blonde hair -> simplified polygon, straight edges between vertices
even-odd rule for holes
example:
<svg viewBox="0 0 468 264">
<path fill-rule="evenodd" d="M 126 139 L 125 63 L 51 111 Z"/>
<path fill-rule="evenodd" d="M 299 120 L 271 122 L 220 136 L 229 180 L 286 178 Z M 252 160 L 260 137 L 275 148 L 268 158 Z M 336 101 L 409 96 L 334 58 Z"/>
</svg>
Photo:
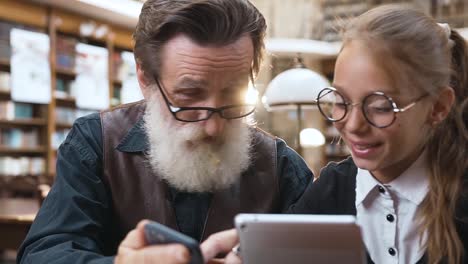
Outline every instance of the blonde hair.
<svg viewBox="0 0 468 264">
<path fill-rule="evenodd" d="M 449 263 L 460 263 L 464 254 L 463 245 L 457 232 L 455 221 L 456 217 L 455 210 L 460 199 L 462 182 L 467 166 L 466 148 L 468 149 L 467 123 L 468 71 L 467 67 L 468 61 L 467 47 L 464 39 L 456 32 L 452 30 L 448 36 L 447 32 L 431 18 L 421 12 L 405 7 L 394 5 L 388 5 L 375 8 L 358 17 L 346 26 L 344 33 L 344 46 L 350 42 L 356 40 L 368 45 L 371 51 L 385 56 L 385 61 L 382 65 L 401 87 L 421 89 L 433 96 L 437 96 L 438 92 L 443 88 L 449 86 L 455 91 L 455 102 L 447 118 L 437 126 L 432 128 L 429 138 L 426 142 L 431 173 L 430 178 L 430 188 L 418 212 L 420 221 L 420 233 L 426 232 L 427 240 L 423 246 L 426 250 L 429 263 L 437 263 L 445 259 Z"/>
</svg>

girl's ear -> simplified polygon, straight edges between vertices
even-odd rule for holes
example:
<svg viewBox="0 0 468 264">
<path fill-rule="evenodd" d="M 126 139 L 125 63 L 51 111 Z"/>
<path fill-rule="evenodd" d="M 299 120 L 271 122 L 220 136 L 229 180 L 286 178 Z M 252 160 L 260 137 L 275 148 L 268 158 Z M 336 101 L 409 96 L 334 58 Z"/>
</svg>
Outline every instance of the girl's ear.
<svg viewBox="0 0 468 264">
<path fill-rule="evenodd" d="M 148 87 L 150 82 L 147 79 L 144 72 L 139 63 L 136 64 L 137 77 L 138 81 L 143 97 L 147 100 L 150 98 L 150 87 Z"/>
<path fill-rule="evenodd" d="M 448 115 L 449 114 L 453 104 L 454 104 L 455 98 L 455 94 L 454 89 L 448 86 L 446 87 L 445 87 L 441 90 L 433 103 L 432 110 L 430 114 L 430 119 L 429 121 L 432 126 L 434 126 L 438 124 L 444 120 Z"/>
</svg>

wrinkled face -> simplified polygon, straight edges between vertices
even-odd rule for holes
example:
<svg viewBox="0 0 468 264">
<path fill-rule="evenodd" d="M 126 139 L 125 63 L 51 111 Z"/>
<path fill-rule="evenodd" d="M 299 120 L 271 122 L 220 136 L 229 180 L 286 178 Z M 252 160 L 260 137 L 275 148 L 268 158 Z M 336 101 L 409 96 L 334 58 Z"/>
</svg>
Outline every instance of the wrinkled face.
<svg viewBox="0 0 468 264">
<path fill-rule="evenodd" d="M 348 110 L 347 116 L 341 121 L 334 123 L 351 152 L 354 161 L 359 168 L 369 170 L 378 179 L 383 182 L 388 182 L 397 177 L 413 163 L 421 153 L 429 132 L 430 100 L 426 97 L 419 101 L 411 108 L 404 112 L 396 114 L 396 119 L 393 124 L 385 128 L 376 128 L 367 122 L 361 110 L 361 104 L 355 106 Z M 377 58 L 369 52 L 368 47 L 354 40 L 346 45 L 337 59 L 333 86 L 344 96 L 346 101 L 354 103 L 361 103 L 365 96 L 377 91 L 383 92 L 394 100 L 399 108 L 405 107 L 424 93 L 414 87 L 394 87 L 396 82 L 392 82 L 391 76 L 376 62 Z"/>
<path fill-rule="evenodd" d="M 231 44 L 222 47 L 208 46 L 200 46 L 184 35 L 178 35 L 168 42 L 162 49 L 162 65 L 160 73 L 160 82 L 171 104 L 178 107 L 211 107 L 216 108 L 231 105 L 244 103 L 244 96 L 247 90 L 253 57 L 253 45 L 250 37 L 246 36 Z M 206 141 L 216 141 L 223 134 L 227 124 L 238 120 L 229 121 L 220 117 L 217 113 L 209 119 L 196 124 L 204 129 Z M 188 124 L 173 120 L 174 129 Z"/>
<path fill-rule="evenodd" d="M 249 128 L 245 123 L 246 118 L 226 120 L 215 112 L 208 120 L 196 122 L 183 122 L 175 119 L 156 85 L 151 85 L 143 89 L 147 102 L 147 110 L 145 115 L 146 131 L 150 141 L 151 150 L 149 157 L 153 169 L 172 185 L 180 190 L 202 192 L 224 188 L 235 182 L 249 165 L 251 136 Z M 199 45 L 184 35 L 177 35 L 163 46 L 161 59 L 162 63 L 158 80 L 170 104 L 176 107 L 209 107 L 216 108 L 236 104 L 244 104 L 244 96 L 248 86 L 253 55 L 253 46 L 250 37 L 242 37 L 234 43 L 220 47 Z M 142 74 L 139 73 L 140 85 L 142 85 Z"/>
</svg>

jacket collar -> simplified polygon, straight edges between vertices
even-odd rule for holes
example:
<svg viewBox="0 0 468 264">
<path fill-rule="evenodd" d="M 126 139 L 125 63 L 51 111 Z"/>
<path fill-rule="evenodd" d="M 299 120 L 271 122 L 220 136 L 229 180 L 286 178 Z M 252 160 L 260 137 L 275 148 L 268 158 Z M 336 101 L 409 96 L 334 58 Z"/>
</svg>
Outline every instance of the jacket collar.
<svg viewBox="0 0 468 264">
<path fill-rule="evenodd" d="M 139 152 L 145 152 L 149 150 L 149 141 L 147 135 L 145 131 L 143 115 L 122 139 L 117 147 L 117 151 L 134 153 Z"/>
</svg>

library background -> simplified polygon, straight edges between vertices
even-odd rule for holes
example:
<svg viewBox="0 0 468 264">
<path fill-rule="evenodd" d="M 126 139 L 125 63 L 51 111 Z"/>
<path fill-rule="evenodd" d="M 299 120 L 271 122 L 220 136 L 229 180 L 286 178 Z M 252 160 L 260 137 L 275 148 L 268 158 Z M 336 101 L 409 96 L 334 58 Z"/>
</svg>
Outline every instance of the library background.
<svg viewBox="0 0 468 264">
<path fill-rule="evenodd" d="M 132 48 L 132 34 L 143 1 L 124 0 L 90 1 L 71 0 L 65 1 L 41 0 L 0 0 L 0 263 L 14 263 L 16 252 L 55 177 L 55 164 L 58 147 L 67 135 L 75 119 L 81 116 L 125 103 L 136 101 L 142 98 L 136 79 Z M 340 46 L 340 38 L 336 30 L 336 23 L 360 14 L 377 5 L 387 3 L 403 3 L 413 5 L 434 17 L 439 21 L 448 23 L 468 39 L 468 0 L 424 0 L 402 1 L 369 0 L 253 0 L 265 16 L 268 24 L 268 38 L 266 44 L 268 54 L 255 84 L 256 90 L 254 94 L 260 97 L 255 117 L 260 127 L 284 139 L 303 156 L 312 170 L 316 172 L 329 161 L 344 159 L 349 153 L 340 142 L 337 133 L 330 124 L 324 121 L 313 104 L 304 103 L 304 95 L 313 94 L 314 85 L 326 85 L 333 77 L 334 62 Z M 310 83 L 287 85 L 288 78 L 293 78 L 297 72 L 287 70 L 297 67 L 298 62 L 308 69 Z M 284 5 L 285 1 L 295 2 Z"/>
</svg>

